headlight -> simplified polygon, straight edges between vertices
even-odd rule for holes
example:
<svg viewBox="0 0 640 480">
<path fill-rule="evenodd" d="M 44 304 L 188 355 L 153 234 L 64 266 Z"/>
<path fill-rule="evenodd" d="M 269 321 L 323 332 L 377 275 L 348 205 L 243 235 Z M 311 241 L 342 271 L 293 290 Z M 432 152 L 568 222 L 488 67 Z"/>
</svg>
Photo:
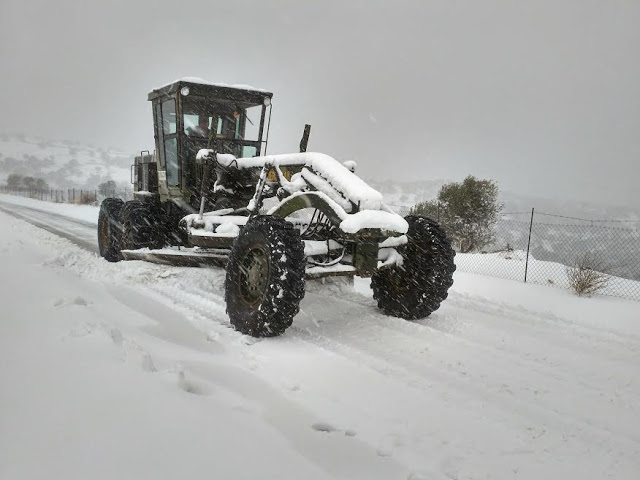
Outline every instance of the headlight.
<svg viewBox="0 0 640 480">
<path fill-rule="evenodd" d="M 190 91 L 188 86 L 184 86 L 180 91 L 183 96 L 185 96 L 189 95 Z"/>
</svg>

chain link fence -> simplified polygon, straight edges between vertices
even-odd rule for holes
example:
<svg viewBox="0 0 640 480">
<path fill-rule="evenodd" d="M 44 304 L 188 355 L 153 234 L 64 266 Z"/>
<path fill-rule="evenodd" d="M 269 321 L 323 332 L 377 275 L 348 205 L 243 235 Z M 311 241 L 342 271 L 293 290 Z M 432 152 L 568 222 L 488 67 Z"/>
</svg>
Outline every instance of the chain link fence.
<svg viewBox="0 0 640 480">
<path fill-rule="evenodd" d="M 525 282 L 555 286 L 574 290 L 572 277 L 581 269 L 591 269 L 605 279 L 597 294 L 640 300 L 640 220 L 591 220 L 532 211 L 525 212 L 502 213 L 494 228 L 494 240 L 479 251 L 456 254 L 457 270 Z M 409 208 L 396 208 L 403 216 L 409 213 Z M 442 227 L 447 231 L 447 224 Z"/>
</svg>

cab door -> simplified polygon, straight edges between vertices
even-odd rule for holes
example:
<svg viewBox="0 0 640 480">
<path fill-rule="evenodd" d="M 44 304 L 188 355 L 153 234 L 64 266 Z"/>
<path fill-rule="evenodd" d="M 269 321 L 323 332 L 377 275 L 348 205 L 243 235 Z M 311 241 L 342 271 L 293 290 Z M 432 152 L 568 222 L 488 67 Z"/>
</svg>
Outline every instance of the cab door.
<svg viewBox="0 0 640 480">
<path fill-rule="evenodd" d="M 180 169 L 178 153 L 178 130 L 175 98 L 167 98 L 162 101 L 156 103 L 154 107 L 156 143 L 158 156 L 161 170 L 159 178 L 161 184 L 165 180 L 169 191 L 180 189 Z"/>
</svg>

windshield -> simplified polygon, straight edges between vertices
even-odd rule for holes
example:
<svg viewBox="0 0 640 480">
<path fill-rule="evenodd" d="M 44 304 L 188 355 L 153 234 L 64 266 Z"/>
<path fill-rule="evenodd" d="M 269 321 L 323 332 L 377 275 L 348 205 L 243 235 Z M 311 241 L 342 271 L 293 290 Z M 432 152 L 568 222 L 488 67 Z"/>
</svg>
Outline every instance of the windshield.
<svg viewBox="0 0 640 480">
<path fill-rule="evenodd" d="M 232 102 L 226 102 L 222 101 L 212 102 L 202 97 L 193 96 L 183 100 L 183 125 L 184 133 L 190 137 L 197 138 L 209 138 L 212 132 L 216 134 L 216 138 L 252 142 L 259 142 L 260 122 L 262 110 L 262 105 L 245 105 Z"/>
</svg>

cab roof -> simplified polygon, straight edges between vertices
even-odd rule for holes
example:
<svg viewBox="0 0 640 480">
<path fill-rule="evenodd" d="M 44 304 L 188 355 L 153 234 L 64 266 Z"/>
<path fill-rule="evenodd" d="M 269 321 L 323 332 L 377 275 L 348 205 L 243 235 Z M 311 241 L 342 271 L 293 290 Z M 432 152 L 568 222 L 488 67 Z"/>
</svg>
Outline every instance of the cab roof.
<svg viewBox="0 0 640 480">
<path fill-rule="evenodd" d="M 186 77 L 174 81 L 163 86 L 153 89 L 148 95 L 148 100 L 152 101 L 160 97 L 173 94 L 185 87 L 189 87 L 189 95 L 200 96 L 211 98 L 217 98 L 243 102 L 254 104 L 262 104 L 265 98 L 271 99 L 274 94 L 263 89 L 253 87 L 246 85 L 231 85 L 220 83 L 212 83 L 198 78 L 190 77 Z"/>
</svg>

